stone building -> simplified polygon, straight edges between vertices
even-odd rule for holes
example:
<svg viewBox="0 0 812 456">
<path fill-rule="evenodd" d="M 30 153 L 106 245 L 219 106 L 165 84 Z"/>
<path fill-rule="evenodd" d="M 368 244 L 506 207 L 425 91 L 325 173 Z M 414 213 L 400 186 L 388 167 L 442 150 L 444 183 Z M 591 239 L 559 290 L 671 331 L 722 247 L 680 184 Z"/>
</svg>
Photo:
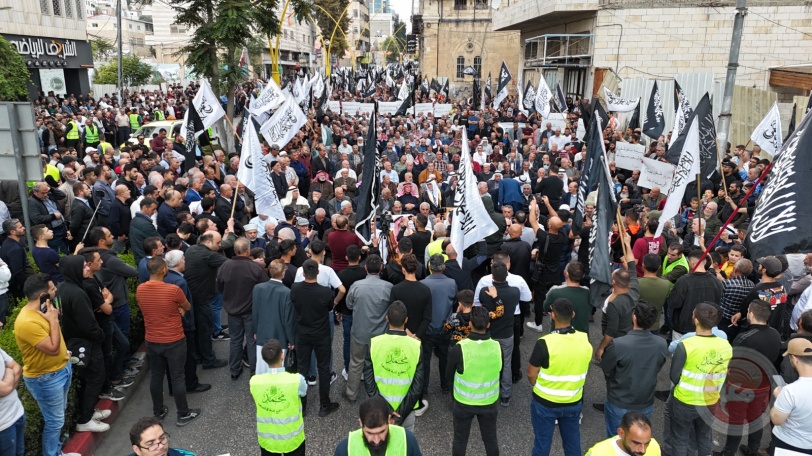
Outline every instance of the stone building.
<svg viewBox="0 0 812 456">
<path fill-rule="evenodd" d="M 8 6 L 0 7 L 0 33 L 22 57 L 30 73 L 29 97 L 34 100 L 40 91 L 45 93 L 52 92 L 59 95 L 87 95 L 90 90 L 88 70 L 93 67 L 93 60 L 91 46 L 87 38 L 84 0 L 29 0 L 27 1 L 6 2 Z"/>
<path fill-rule="evenodd" d="M 515 31 L 521 34 L 521 63 L 525 78 L 537 81 L 541 73 L 550 85 L 560 82 L 568 95 L 593 97 L 603 84 L 618 87 L 623 79 L 636 78 L 667 80 L 678 74 L 695 73 L 711 73 L 716 82 L 724 80 L 728 60 L 735 8 L 735 0 L 555 0 L 547 2 L 528 0 L 506 0 L 492 22 L 496 31 Z M 736 84 L 776 93 L 779 102 L 790 102 L 793 96 L 807 95 L 812 87 L 812 6 L 804 0 L 748 0 Z"/>
<path fill-rule="evenodd" d="M 420 0 L 417 11 L 412 17 L 412 33 L 419 35 L 418 52 L 421 70 L 428 78 L 441 77 L 448 77 L 451 97 L 471 96 L 473 77 L 464 75 L 463 71 L 466 66 L 473 66 L 481 75 L 483 82 L 490 72 L 493 78 L 492 83 L 496 84 L 502 61 L 506 62 L 516 82 L 522 48 L 519 29 L 494 31 L 494 25 L 501 12 L 493 9 L 489 0 Z M 511 85 L 510 91 L 515 94 L 515 86 Z M 530 3 L 536 0 L 523 0 Z"/>
</svg>

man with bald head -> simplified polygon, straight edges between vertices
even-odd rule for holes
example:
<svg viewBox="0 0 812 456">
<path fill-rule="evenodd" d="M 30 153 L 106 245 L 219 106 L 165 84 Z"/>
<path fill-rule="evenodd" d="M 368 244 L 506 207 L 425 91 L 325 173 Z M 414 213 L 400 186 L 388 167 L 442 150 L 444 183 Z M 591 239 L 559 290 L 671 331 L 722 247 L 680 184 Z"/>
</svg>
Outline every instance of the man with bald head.
<svg viewBox="0 0 812 456">
<path fill-rule="evenodd" d="M 665 200 L 665 195 L 662 194 L 660 188 L 655 186 L 651 188 L 650 192 L 647 194 L 642 196 L 643 204 L 651 210 L 657 210 L 663 200 Z"/>
<path fill-rule="evenodd" d="M 229 363 L 232 381 L 238 379 L 242 372 L 242 363 L 243 343 L 246 343 L 250 368 L 250 372 L 255 372 L 256 360 L 256 349 L 255 340 L 252 336 L 255 332 L 252 319 L 253 301 L 253 292 L 254 286 L 268 281 L 269 277 L 260 265 L 253 261 L 250 255 L 251 245 L 247 238 L 238 238 L 234 243 L 234 257 L 223 264 L 218 271 L 216 286 L 218 293 L 222 294 L 223 309 L 228 313 L 229 334 L 231 338 L 230 342 Z"/>
<path fill-rule="evenodd" d="M 119 253 L 123 250 L 126 242 L 132 216 L 128 202 L 131 198 L 131 191 L 128 185 L 120 184 L 115 187 L 115 199 L 110 209 L 109 224 L 109 228 L 114 238 L 114 244 L 113 251 Z"/>
<path fill-rule="evenodd" d="M 214 212 L 220 220 L 227 220 L 231 218 L 232 198 L 236 196 L 234 187 L 227 183 L 225 183 L 220 186 L 220 194 L 216 200 Z M 234 215 L 236 221 L 238 218 L 238 212 L 244 210 L 245 204 L 241 198 L 237 197 Z"/>
<path fill-rule="evenodd" d="M 509 272 L 521 277 L 528 283 L 530 283 L 531 251 L 531 246 L 526 242 L 521 239 L 523 225 L 516 223 L 512 223 L 508 228 L 508 238 L 502 244 L 500 249 L 510 257 L 510 265 Z"/>
<path fill-rule="evenodd" d="M 539 209 L 536 199 L 531 201 L 529 217 L 532 229 L 536 232 L 536 241 L 530 257 L 536 260 L 533 277 L 534 304 L 535 322 L 527 322 L 527 327 L 538 332 L 542 332 L 543 312 L 543 303 L 546 295 L 550 288 L 560 283 L 560 263 L 562 252 L 569 241 L 567 234 L 562 231 L 563 223 L 561 219 L 555 215 L 549 216 L 539 215 Z M 549 214 L 556 214 L 547 196 L 541 196 Z M 541 223 L 546 227 L 546 232 L 540 225 Z"/>
</svg>

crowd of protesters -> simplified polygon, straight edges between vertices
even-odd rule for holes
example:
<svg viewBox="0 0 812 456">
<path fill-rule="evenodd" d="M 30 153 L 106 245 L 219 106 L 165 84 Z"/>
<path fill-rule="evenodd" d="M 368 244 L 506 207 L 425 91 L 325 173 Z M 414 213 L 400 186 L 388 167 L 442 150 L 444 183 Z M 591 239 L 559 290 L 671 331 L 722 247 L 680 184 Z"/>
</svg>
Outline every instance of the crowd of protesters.
<svg viewBox="0 0 812 456">
<path fill-rule="evenodd" d="M 170 410 L 163 403 L 163 378 L 168 375 L 180 427 L 203 413 L 187 404 L 187 395 L 212 389 L 197 380 L 196 370 L 227 368 L 234 381 L 247 369 L 256 376 L 288 370 L 302 375 L 302 409 L 307 414 L 306 386 L 319 386 L 319 417 L 338 411 L 330 386 L 341 375 L 347 381 L 340 394 L 351 404 L 365 394 L 386 396 L 377 380 L 375 342 L 383 334 L 416 339 L 416 357 L 401 400 L 389 403 L 395 425 L 406 427 L 405 442 L 415 442 L 414 419 L 427 412 L 429 391 L 455 394 L 453 454 L 464 454 L 472 417 L 476 414 L 488 454 L 499 454 L 495 425 L 498 407 L 516 407 L 510 392 L 524 376 L 532 386 L 533 455 L 549 455 L 556 421 L 566 456 L 582 454 L 579 419 L 586 371 L 592 358 L 600 362 L 607 381 L 606 402 L 592 405 L 605 413 L 608 444 L 597 443 L 589 454 L 704 454 L 712 453 L 711 426 L 699 416 L 699 408 L 723 408 L 731 426 L 720 454 L 759 454 L 764 424 L 748 419 L 752 410 L 768 413 L 774 426 L 769 446 L 812 455 L 811 404 L 806 393 L 812 374 L 811 254 L 806 256 L 804 273 L 793 277 L 784 255 L 753 259 L 742 242 L 769 164 L 756 147 L 726 150 L 719 174 L 687 189 L 678 213 L 655 238 L 667 189 L 640 187 L 640 169 L 619 169 L 612 160 L 617 142 L 642 143 L 640 130 L 623 128 L 614 114 L 602 135 L 623 223 L 612 228 L 612 293 L 597 300 L 589 295 L 589 235 L 595 221 L 596 197 L 587 198 L 583 230 L 573 229 L 572 218 L 587 147 L 576 126 L 594 115 L 588 99 L 569 101 L 564 126 L 523 111 L 513 95 L 496 108 L 479 109 L 476 100 L 451 100 L 418 88 L 417 102 L 450 102 L 454 109 L 446 116 L 380 115 L 372 126 L 366 116 L 320 111 L 284 148 L 262 146 L 284 217 L 257 213 L 253 192 L 236 180 L 240 156 L 217 147 L 189 150 L 178 130 L 161 128 L 148 138 L 134 133 L 150 121 L 182 120 L 197 87 L 191 86 L 127 93 L 126 99 L 43 96 L 35 102 L 44 178 L 22 196 L 8 182 L 0 185 L 3 244 L 0 250 L 0 323 L 18 300 L 28 299 L 14 326 L 25 367 L 7 359 L 3 385 L 23 379 L 44 413 L 44 454 L 57 454 L 71 370 L 78 371 L 78 431 L 104 432 L 106 412 L 95 410 L 96 398 L 121 399 L 141 364 L 129 353 L 130 313 L 126 281 L 138 277 L 137 304 L 144 317 L 154 415 L 161 421 Z M 448 211 L 453 205 L 463 147 L 461 129 L 466 129 L 480 197 L 498 231 L 460 253 L 451 245 Z M 468 404 L 465 394 L 467 339 L 495 342 L 485 372 L 495 371 L 497 388 L 491 402 Z M 376 229 L 392 230 L 385 249 L 376 235 L 368 246 L 354 233 L 362 181 L 381 179 Z M 752 351 L 789 384 L 774 391 L 769 381 L 749 385 L 725 372 Z M 380 81 L 373 96 L 364 97 L 335 83 L 330 99 L 349 101 L 395 100 L 395 89 Z M 364 176 L 365 137 L 372 128 L 383 167 L 379 176 Z M 719 401 L 729 388 L 751 389 L 757 399 L 740 411 Z M 652 439 L 651 418 L 655 397 L 667 401 L 661 443 Z M 0 422 L 0 448 L 26 424 L 17 412 Z M 670 134 L 648 142 L 647 157 L 664 160 Z M 540 333 L 529 360 L 522 359 L 519 344 L 527 329 Z M 671 390 L 655 392 L 658 372 L 670 357 Z M 343 329 L 343 360 L 335 363 L 330 354 L 336 325 Z M 246 85 L 236 96 L 235 119 L 257 87 Z M 34 245 L 26 246 L 21 206 L 27 205 Z M 590 343 L 587 332 L 599 310 L 602 339 Z M 229 359 L 216 359 L 212 343 L 229 340 Z M 127 265 L 117 255 L 132 251 L 136 265 Z M 282 366 L 282 358 L 295 350 L 297 356 L 291 366 Z M 430 376 L 432 356 L 440 358 L 434 382 Z M 285 454 L 304 454 L 304 436 L 299 444 Z M 41 273 L 35 275 L 25 250 L 30 251 Z M 0 401 L 18 402 L 12 388 Z M 366 446 L 376 448 L 363 422 Z M 140 442 L 151 421 L 133 438 Z M 166 445 L 159 434 L 150 446 Z"/>
</svg>

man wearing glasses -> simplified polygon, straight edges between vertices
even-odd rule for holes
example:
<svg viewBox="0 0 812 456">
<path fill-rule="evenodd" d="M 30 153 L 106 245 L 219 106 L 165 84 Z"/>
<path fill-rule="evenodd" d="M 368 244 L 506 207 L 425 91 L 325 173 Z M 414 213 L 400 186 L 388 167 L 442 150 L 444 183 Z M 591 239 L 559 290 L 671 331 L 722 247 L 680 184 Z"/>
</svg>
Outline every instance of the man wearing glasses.
<svg viewBox="0 0 812 456">
<path fill-rule="evenodd" d="M 130 431 L 130 438 L 134 452 L 129 456 L 196 456 L 193 452 L 181 449 L 169 448 L 169 439 L 170 435 L 164 431 L 160 417 L 144 417 L 134 424 Z"/>
</svg>

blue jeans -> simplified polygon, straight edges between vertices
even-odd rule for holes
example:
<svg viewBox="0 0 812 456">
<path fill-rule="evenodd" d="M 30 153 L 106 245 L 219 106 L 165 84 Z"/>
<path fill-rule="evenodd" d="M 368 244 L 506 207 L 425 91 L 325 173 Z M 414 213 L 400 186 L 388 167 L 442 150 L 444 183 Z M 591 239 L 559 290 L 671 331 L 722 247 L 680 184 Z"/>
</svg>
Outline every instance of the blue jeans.
<svg viewBox="0 0 812 456">
<path fill-rule="evenodd" d="M 218 292 L 212 299 L 211 303 L 213 324 L 213 336 L 219 334 L 222 330 L 221 316 L 222 308 L 222 295 Z"/>
<path fill-rule="evenodd" d="M 113 307 L 113 311 L 112 314 L 113 320 L 118 327 L 120 331 L 127 340 L 128 342 L 130 339 L 130 312 L 129 305 L 121 305 L 123 306 Z"/>
<path fill-rule="evenodd" d="M 16 422 L 4 430 L 0 432 L 0 454 L 11 456 L 24 456 L 24 447 L 25 441 L 24 437 L 25 421 L 25 415 L 23 414 Z"/>
<path fill-rule="evenodd" d="M 349 373 L 350 350 L 350 346 L 351 330 L 353 318 L 352 314 L 343 314 L 342 317 L 343 334 L 344 336 L 343 345 L 343 349 L 344 369 Z"/>
<path fill-rule="evenodd" d="M 533 398 L 531 402 L 531 414 L 532 424 L 535 436 L 532 452 L 532 456 L 549 456 L 556 422 L 557 419 L 565 456 L 581 456 L 580 431 L 580 415 L 582 407 L 582 402 L 572 405 L 554 408 L 545 407 Z"/>
<path fill-rule="evenodd" d="M 310 365 L 308 373 L 310 377 L 317 377 L 317 368 L 315 352 L 314 353 L 310 360 Z M 330 342 L 332 348 L 332 342 L 334 334 L 334 329 L 333 314 L 332 312 L 328 314 L 328 324 L 330 328 Z M 329 372 L 332 373 L 333 371 L 333 365 L 332 350 L 331 348 L 329 358 Z M 346 330 L 345 333 L 349 333 Z"/>
<path fill-rule="evenodd" d="M 63 369 L 33 378 L 23 377 L 26 387 L 37 402 L 44 420 L 44 426 L 42 432 L 42 440 L 43 456 L 59 456 L 61 447 L 60 440 L 61 429 L 64 425 L 68 393 L 72 376 L 72 367 L 69 362 Z"/>
<path fill-rule="evenodd" d="M 125 364 L 130 356 L 130 344 L 128 338 L 124 336 L 118 325 L 111 321 L 110 323 L 111 339 L 113 351 L 111 370 L 108 374 L 108 378 L 114 380 L 118 380 L 121 378 Z M 121 306 L 125 308 L 129 306 Z"/>
<path fill-rule="evenodd" d="M 644 414 L 650 420 L 653 412 L 653 404 L 642 409 L 623 409 L 612 404 L 607 400 L 604 406 L 604 411 L 606 427 L 607 438 L 611 438 L 619 433 L 617 431 L 620 426 L 623 416 L 627 413 L 633 411 Z"/>
</svg>

